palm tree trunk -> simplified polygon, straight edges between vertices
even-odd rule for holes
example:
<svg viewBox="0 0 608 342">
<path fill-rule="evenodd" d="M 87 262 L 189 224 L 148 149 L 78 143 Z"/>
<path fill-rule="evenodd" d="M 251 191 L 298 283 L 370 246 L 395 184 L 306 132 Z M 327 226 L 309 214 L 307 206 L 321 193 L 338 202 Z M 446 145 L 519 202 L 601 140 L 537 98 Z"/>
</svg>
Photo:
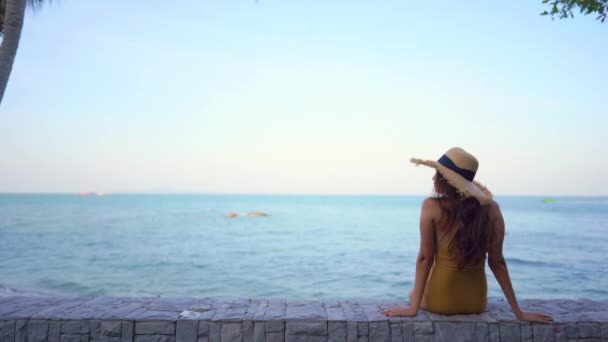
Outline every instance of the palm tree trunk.
<svg viewBox="0 0 608 342">
<path fill-rule="evenodd" d="M 4 33 L 0 47 L 0 104 L 2 101 L 12 69 L 13 64 L 17 51 L 24 20 L 26 4 L 26 0 L 6 0 L 6 5 Z"/>
</svg>

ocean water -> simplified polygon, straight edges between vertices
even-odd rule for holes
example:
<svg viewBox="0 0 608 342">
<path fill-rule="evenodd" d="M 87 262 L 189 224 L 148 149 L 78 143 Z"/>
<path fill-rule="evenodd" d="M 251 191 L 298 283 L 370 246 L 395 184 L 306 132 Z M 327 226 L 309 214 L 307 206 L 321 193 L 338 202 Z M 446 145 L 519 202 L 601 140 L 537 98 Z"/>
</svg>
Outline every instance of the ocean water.
<svg viewBox="0 0 608 342">
<path fill-rule="evenodd" d="M 418 219 L 422 197 L 408 196 L 156 195 L 117 195 L 101 196 L 0 194 L 0 294 L 29 293 L 42 294 L 127 296 L 277 298 L 326 300 L 339 299 L 405 299 L 413 283 L 419 242 Z M 575 298 L 608 299 L 608 197 L 558 197 L 553 203 L 545 203 L 541 197 L 497 197 L 505 218 L 507 232 L 504 249 L 517 298 Z M 224 216 L 232 211 L 243 214 L 249 211 L 265 211 L 269 217 L 241 217 L 229 220 Z M 499 287 L 488 268 L 489 296 L 503 296 Z"/>
</svg>

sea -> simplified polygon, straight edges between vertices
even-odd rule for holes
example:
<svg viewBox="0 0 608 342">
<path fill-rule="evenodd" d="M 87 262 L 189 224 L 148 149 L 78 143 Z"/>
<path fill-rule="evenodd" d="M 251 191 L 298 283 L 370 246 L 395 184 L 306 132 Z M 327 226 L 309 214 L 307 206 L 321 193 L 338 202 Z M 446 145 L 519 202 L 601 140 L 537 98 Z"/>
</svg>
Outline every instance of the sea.
<svg viewBox="0 0 608 342">
<path fill-rule="evenodd" d="M 129 296 L 244 298 L 274 298 L 316 300 L 367 299 L 406 300 L 414 281 L 415 262 L 419 247 L 419 216 L 423 196 L 268 195 L 126 194 L 95 195 L 60 194 L 0 194 L 0 295 Z M 517 298 L 564 299 L 608 299 L 608 197 L 498 197 L 506 223 L 504 252 Z M 488 296 L 503 297 L 502 291 L 487 266 Z M 247 217 L 247 212 L 262 211 L 269 215 L 264 217 Z M 237 218 L 226 218 L 229 212 L 237 212 Z"/>
</svg>

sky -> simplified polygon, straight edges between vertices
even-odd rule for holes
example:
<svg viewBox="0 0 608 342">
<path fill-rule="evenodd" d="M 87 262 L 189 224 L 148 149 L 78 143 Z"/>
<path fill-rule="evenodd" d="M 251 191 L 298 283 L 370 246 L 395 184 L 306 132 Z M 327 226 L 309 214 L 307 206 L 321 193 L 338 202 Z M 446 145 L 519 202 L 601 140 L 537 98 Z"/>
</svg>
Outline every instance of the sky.
<svg viewBox="0 0 608 342">
<path fill-rule="evenodd" d="M 253 0 L 233 1 L 99 1 L 61 0 L 27 13 L 19 51 L 0 111 L 0 192 L 80 192 L 348 194 L 430 194 L 433 170 L 409 164 L 410 156 L 436 160 L 448 149 L 458 145 L 476 156 L 481 164 L 476 178 L 498 195 L 608 195 L 607 127 L 608 27 L 590 16 L 575 15 L 575 19 L 555 20 L 539 15 L 545 8 L 541 1 L 328 1 Z"/>
</svg>

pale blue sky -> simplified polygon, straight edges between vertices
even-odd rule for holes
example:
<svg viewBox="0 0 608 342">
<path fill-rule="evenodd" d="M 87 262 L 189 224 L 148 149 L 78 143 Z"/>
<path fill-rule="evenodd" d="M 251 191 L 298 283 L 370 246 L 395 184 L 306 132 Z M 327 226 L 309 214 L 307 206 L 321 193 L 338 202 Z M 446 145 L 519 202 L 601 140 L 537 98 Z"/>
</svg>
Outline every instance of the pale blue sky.
<svg viewBox="0 0 608 342">
<path fill-rule="evenodd" d="M 60 0 L 36 13 L 28 12 L 20 49 L 0 112 L 0 191 L 17 192 L 162 192 L 428 194 L 431 188 L 432 170 L 410 166 L 409 157 L 436 159 L 451 146 L 461 146 L 477 156 L 481 164 L 477 178 L 500 195 L 608 195 L 608 168 L 606 143 L 608 78 L 608 25 L 580 15 L 571 20 L 554 21 L 538 15 L 544 8 L 540 0 L 494 1 L 288 1 L 284 0 L 238 1 L 104 1 Z"/>
</svg>

